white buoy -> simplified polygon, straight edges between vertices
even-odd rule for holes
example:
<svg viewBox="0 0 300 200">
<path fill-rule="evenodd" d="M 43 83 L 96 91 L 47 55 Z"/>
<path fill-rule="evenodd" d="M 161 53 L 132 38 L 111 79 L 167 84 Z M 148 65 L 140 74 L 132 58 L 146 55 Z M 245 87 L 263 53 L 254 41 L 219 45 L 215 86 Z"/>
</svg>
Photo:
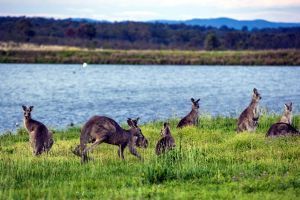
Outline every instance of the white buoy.
<svg viewBox="0 0 300 200">
<path fill-rule="evenodd" d="M 82 66 L 84 68 L 85 68 L 89 65 L 88 64 L 84 62 Z"/>
</svg>

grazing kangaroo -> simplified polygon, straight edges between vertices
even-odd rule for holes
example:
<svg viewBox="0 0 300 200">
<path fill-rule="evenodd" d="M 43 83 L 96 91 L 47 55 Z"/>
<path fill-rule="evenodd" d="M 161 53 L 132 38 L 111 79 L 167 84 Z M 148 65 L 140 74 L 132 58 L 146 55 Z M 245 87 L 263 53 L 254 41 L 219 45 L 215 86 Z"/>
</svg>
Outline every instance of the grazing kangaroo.
<svg viewBox="0 0 300 200">
<path fill-rule="evenodd" d="M 177 128 L 181 128 L 185 126 L 187 126 L 198 125 L 199 111 L 199 103 L 200 99 L 199 98 L 196 102 L 193 98 L 191 98 L 192 104 L 192 109 L 189 114 L 185 116 L 185 117 L 181 119 L 177 126 Z"/>
<path fill-rule="evenodd" d="M 135 120 L 128 118 L 127 122 L 130 128 L 129 130 L 125 130 L 120 127 L 119 124 L 112 119 L 104 116 L 94 116 L 88 120 L 83 127 L 81 131 L 80 141 L 80 145 L 77 146 L 73 152 L 75 154 L 82 157 L 82 162 L 88 161 L 88 155 L 87 157 L 88 152 L 95 148 L 98 145 L 104 142 L 105 143 L 119 146 L 118 153 L 119 157 L 120 157 L 124 160 L 124 150 L 128 145 L 130 153 L 141 159 L 141 157 L 136 150 L 135 146 L 140 147 L 147 148 L 148 144 L 147 140 L 142 133 L 140 128 L 138 127 L 138 123 L 139 117 Z M 91 141 L 94 143 L 89 147 L 85 146 Z"/>
<path fill-rule="evenodd" d="M 48 130 L 46 126 L 42 123 L 31 118 L 31 113 L 33 109 L 33 105 L 28 108 L 27 107 L 23 105 L 22 107 L 24 112 L 24 125 L 27 130 L 28 131 L 31 145 L 32 146 L 34 155 L 39 155 L 44 151 L 48 152 L 51 148 L 54 142 L 52 138 L 52 132 Z"/>
<path fill-rule="evenodd" d="M 291 125 L 292 123 L 292 102 L 290 102 L 289 106 L 288 104 L 284 104 L 285 110 L 284 108 L 284 113 L 280 120 L 279 121 L 279 122 L 286 123 Z"/>
<path fill-rule="evenodd" d="M 290 135 L 300 135 L 300 132 L 295 129 L 292 125 L 292 103 L 288 104 L 285 104 L 285 108 L 284 113 L 280 120 L 276 123 L 271 126 L 266 135 L 268 137 L 272 137 Z"/>
<path fill-rule="evenodd" d="M 241 114 L 238 119 L 238 125 L 237 123 L 238 128 L 237 130 L 238 132 L 247 131 L 255 131 L 257 126 L 258 126 L 259 114 L 259 102 L 262 97 L 261 96 L 256 88 L 254 88 L 253 91 L 252 99 L 250 104 Z"/>
<path fill-rule="evenodd" d="M 287 123 L 278 122 L 278 123 L 273 124 L 268 131 L 266 135 L 268 137 L 284 136 L 289 135 L 300 135 L 300 132 L 293 127 L 293 126 Z"/>
<path fill-rule="evenodd" d="M 170 127 L 169 128 L 169 123 L 164 123 L 163 128 L 161 131 L 161 135 L 163 136 L 158 142 L 156 146 L 156 154 L 159 155 L 168 151 L 175 147 L 175 141 L 171 134 Z"/>
</svg>

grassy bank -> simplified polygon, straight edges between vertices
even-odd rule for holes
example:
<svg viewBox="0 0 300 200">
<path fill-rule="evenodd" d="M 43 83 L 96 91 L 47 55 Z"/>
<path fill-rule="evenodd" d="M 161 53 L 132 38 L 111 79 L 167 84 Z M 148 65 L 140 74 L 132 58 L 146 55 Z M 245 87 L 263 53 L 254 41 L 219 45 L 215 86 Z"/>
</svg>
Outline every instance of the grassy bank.
<svg viewBox="0 0 300 200">
<path fill-rule="evenodd" d="M 92 64 L 149 64 L 153 65 L 156 64 L 197 65 L 290 65 L 295 66 L 300 65 L 300 50 L 275 50 L 253 51 L 195 51 L 163 50 L 108 50 L 96 49 L 92 50 L 86 49 L 81 49 L 73 47 L 45 46 L 24 45 L 20 47 L 7 47 L 0 44 L 0 63 L 81 63 L 86 62 Z"/>
<path fill-rule="evenodd" d="M 66 130 L 56 130 L 54 135 L 55 143 L 49 154 L 33 158 L 28 142 L 28 134 L 23 130 L 19 130 L 16 135 L 4 135 L 0 137 L 0 199 L 34 199 L 38 198 L 75 199 L 129 199 L 221 199 L 296 199 L 300 194 L 300 137 L 265 138 L 265 134 L 271 124 L 277 120 L 278 116 L 263 116 L 257 132 L 252 134 L 246 133 L 238 134 L 234 131 L 236 119 L 221 117 L 214 118 L 202 117 L 199 127 L 190 127 L 179 130 L 175 129 L 177 120 L 170 120 L 172 131 L 177 144 L 176 149 L 164 156 L 158 157 L 153 153 L 156 142 L 160 137 L 161 122 L 151 122 L 140 127 L 151 143 L 147 150 L 138 149 L 144 158 L 144 162 L 140 162 L 126 150 L 125 161 L 120 160 L 117 155 L 117 147 L 105 144 L 101 144 L 92 154 L 94 160 L 84 165 L 80 165 L 80 159 L 71 153 L 70 149 L 79 143 L 79 128 L 70 128 Z M 294 123 L 299 129 L 300 123 L 300 115 L 294 117 Z"/>
</svg>

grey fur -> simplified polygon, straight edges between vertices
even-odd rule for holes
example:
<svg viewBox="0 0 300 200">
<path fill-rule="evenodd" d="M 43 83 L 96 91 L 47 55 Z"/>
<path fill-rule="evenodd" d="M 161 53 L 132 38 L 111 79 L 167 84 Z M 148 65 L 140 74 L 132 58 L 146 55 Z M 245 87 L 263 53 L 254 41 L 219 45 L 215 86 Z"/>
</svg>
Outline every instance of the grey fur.
<svg viewBox="0 0 300 200">
<path fill-rule="evenodd" d="M 283 115 L 279 121 L 271 126 L 268 131 L 266 135 L 268 137 L 284 136 L 289 135 L 300 135 L 299 131 L 295 129 L 292 125 L 292 103 L 288 104 L 285 104 L 285 109 Z"/>
<path fill-rule="evenodd" d="M 292 123 L 292 102 L 289 103 L 291 104 L 285 104 L 284 107 L 284 111 L 283 115 L 279 121 L 279 122 L 286 123 L 291 125 Z"/>
<path fill-rule="evenodd" d="M 156 154 L 159 155 L 168 151 L 175 147 L 175 139 L 172 137 L 169 125 L 168 123 L 164 123 L 163 129 L 161 131 L 162 138 L 157 142 L 156 149 Z"/>
<path fill-rule="evenodd" d="M 268 131 L 266 135 L 268 137 L 287 136 L 288 135 L 300 135 L 300 132 L 297 130 L 291 125 L 286 123 L 279 122 L 274 124 L 273 124 Z"/>
<path fill-rule="evenodd" d="M 31 113 L 33 109 L 33 105 L 28 108 L 27 107 L 23 105 L 22 107 L 24 112 L 24 126 L 27 130 L 29 134 L 30 142 L 33 149 L 33 154 L 35 155 L 39 155 L 44 152 L 48 152 L 51 148 L 54 142 L 52 136 L 52 132 L 48 130 L 46 126 L 42 123 L 31 118 Z"/>
<path fill-rule="evenodd" d="M 82 162 L 88 161 L 88 155 L 87 157 L 88 152 L 95 148 L 98 145 L 104 142 L 105 143 L 119 146 L 118 155 L 124 160 L 124 149 L 128 146 L 130 153 L 141 159 L 141 157 L 138 153 L 135 147 L 137 146 L 140 147 L 147 148 L 148 144 L 147 139 L 143 135 L 140 129 L 137 124 L 139 119 L 133 120 L 128 118 L 127 122 L 130 128 L 129 130 L 125 130 L 120 127 L 117 122 L 110 118 L 103 116 L 94 116 L 88 120 L 83 127 L 81 131 L 80 141 L 80 145 L 77 146 L 73 152 L 75 154 L 82 157 Z M 87 147 L 87 143 L 92 142 L 91 147 Z"/>
<path fill-rule="evenodd" d="M 177 126 L 177 128 L 181 128 L 187 126 L 194 126 L 198 125 L 199 121 L 199 103 L 200 99 L 199 99 L 195 101 L 194 98 L 191 98 L 192 105 L 192 109 L 189 114 L 185 116 L 185 117 L 181 119 Z"/>
<path fill-rule="evenodd" d="M 253 91 L 252 99 L 250 104 L 241 114 L 238 119 L 237 127 L 238 126 L 237 130 L 238 132 L 247 131 L 251 131 L 249 132 L 255 131 L 258 125 L 259 115 L 260 115 L 259 108 L 259 102 L 261 98 L 261 96 L 256 88 L 254 88 Z"/>
</svg>

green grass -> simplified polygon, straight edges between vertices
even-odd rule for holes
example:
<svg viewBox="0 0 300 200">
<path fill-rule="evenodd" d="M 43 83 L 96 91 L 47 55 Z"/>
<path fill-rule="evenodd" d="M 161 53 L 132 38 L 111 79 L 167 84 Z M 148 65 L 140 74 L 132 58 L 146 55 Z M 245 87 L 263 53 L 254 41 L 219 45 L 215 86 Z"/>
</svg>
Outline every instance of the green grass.
<svg viewBox="0 0 300 200">
<path fill-rule="evenodd" d="M 248 50 L 242 51 L 195 51 L 173 50 L 111 50 L 107 49 L 101 50 L 97 49 L 93 50 L 83 49 L 46 49 L 33 49 L 29 48 L 15 49 L 0 49 L 0 63 L 74 63 L 76 64 L 85 62 L 91 64 L 136 64 L 159 65 L 169 64 L 184 65 L 283 65 L 300 66 L 300 51 L 295 49 L 277 50 L 260 50 L 252 51 Z"/>
<path fill-rule="evenodd" d="M 300 195 L 300 137 L 265 138 L 265 134 L 271 124 L 277 120 L 278 116 L 270 115 L 261 117 L 259 129 L 254 133 L 235 134 L 236 119 L 223 117 L 212 118 L 208 116 L 202 117 L 198 127 L 189 127 L 179 130 L 175 128 L 178 120 L 174 119 L 170 120 L 171 129 L 176 141 L 176 149 L 158 158 L 154 152 L 156 142 L 160 137 L 160 131 L 163 122 L 151 122 L 140 126 L 143 132 L 150 142 L 148 149 L 138 149 L 144 159 L 143 163 L 126 151 L 124 162 L 117 157 L 117 146 L 102 144 L 96 148 L 92 154 L 93 160 L 86 164 L 82 165 L 79 158 L 71 153 L 71 149 L 79 143 L 79 127 L 65 130 L 56 130 L 54 135 L 55 143 L 49 154 L 44 154 L 38 157 L 33 156 L 28 141 L 28 136 L 25 131 L 21 129 L 14 135 L 7 134 L 0 137 L 0 199 L 117 199 L 297 199 Z M 300 120 L 300 115 L 294 117 L 294 124 L 299 130 Z"/>
</svg>

